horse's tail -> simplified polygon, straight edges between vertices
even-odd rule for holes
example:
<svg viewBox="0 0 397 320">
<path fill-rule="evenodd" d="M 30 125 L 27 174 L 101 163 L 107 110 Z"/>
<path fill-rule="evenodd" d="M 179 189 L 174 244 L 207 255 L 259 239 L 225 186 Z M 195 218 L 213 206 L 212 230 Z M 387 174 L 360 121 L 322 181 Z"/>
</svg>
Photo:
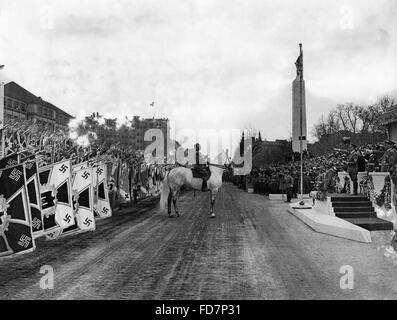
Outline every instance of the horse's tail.
<svg viewBox="0 0 397 320">
<path fill-rule="evenodd" d="M 163 211 L 165 210 L 167 201 L 168 201 L 169 192 L 168 175 L 168 171 L 165 175 L 165 176 L 162 183 L 162 188 L 160 200 L 160 210 Z"/>
</svg>

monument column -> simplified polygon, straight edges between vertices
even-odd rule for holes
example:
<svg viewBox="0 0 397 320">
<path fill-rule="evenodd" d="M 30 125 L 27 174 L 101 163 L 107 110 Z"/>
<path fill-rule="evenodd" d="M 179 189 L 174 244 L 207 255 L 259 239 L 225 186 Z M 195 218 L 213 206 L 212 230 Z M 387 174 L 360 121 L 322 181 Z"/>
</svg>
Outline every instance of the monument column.
<svg viewBox="0 0 397 320">
<path fill-rule="evenodd" d="M 306 138 L 307 134 L 306 117 L 305 90 L 305 82 L 303 78 L 303 56 L 302 47 L 300 44 L 300 55 L 297 60 L 295 64 L 297 69 L 297 74 L 295 79 L 292 83 L 292 146 L 293 152 L 300 153 L 300 136 L 303 135 L 302 144 L 302 151 L 307 150 L 307 142 Z M 302 125 L 302 135 L 301 132 L 301 123 Z"/>
</svg>

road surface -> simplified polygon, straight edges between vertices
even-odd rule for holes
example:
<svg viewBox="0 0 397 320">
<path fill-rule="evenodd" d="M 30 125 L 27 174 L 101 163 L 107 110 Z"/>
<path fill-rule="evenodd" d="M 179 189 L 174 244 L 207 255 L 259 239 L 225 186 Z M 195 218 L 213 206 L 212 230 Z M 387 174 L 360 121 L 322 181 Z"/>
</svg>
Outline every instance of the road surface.
<svg viewBox="0 0 397 320">
<path fill-rule="evenodd" d="M 182 195 L 179 204 L 182 217 L 169 219 L 166 214 L 159 212 L 158 201 L 144 201 L 131 211 L 116 212 L 112 218 L 97 222 L 97 231 L 71 236 L 53 241 L 38 240 L 36 251 L 22 256 L 0 260 L 0 299 L 374 299 L 397 299 L 397 267 L 392 264 L 375 245 L 355 242 L 317 233 L 287 212 L 285 202 L 266 200 L 265 196 L 245 193 L 229 183 L 222 187 L 215 206 L 216 219 L 209 219 L 208 194 L 188 192 Z M 44 264 L 54 268 L 54 288 L 49 290 L 40 289 L 40 269 Z M 340 286 L 340 268 L 344 265 L 352 266 L 354 271 L 354 288 L 342 290 Z"/>
</svg>

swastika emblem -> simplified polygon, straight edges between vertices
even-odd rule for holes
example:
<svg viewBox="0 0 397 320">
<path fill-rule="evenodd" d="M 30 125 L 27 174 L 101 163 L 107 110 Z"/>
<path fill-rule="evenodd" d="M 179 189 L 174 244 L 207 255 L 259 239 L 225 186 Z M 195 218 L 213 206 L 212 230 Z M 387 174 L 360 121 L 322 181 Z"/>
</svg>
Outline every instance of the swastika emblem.
<svg viewBox="0 0 397 320">
<path fill-rule="evenodd" d="M 102 168 L 98 168 L 96 171 L 97 174 L 100 175 L 102 174 L 103 170 Z"/>
<path fill-rule="evenodd" d="M 86 180 L 89 178 L 90 174 L 89 172 L 85 171 L 84 172 L 81 177 L 85 179 Z"/>
<path fill-rule="evenodd" d="M 7 166 L 12 166 L 17 164 L 17 161 L 13 159 L 9 159 L 7 163 Z"/>
<path fill-rule="evenodd" d="M 27 162 L 26 164 L 26 168 L 29 170 L 31 170 L 33 166 L 33 163 L 31 162 Z"/>
<path fill-rule="evenodd" d="M 66 223 L 70 223 L 71 219 L 71 216 L 68 214 L 67 213 L 64 219 L 63 219 Z"/>
<path fill-rule="evenodd" d="M 18 242 L 18 245 L 23 246 L 21 247 L 27 248 L 30 244 L 31 238 L 28 236 L 24 234 L 20 237 L 20 238 Z"/>
<path fill-rule="evenodd" d="M 62 164 L 62 165 L 59 169 L 60 172 L 65 173 L 68 168 L 68 166 L 64 164 Z"/>
<path fill-rule="evenodd" d="M 109 211 L 110 210 L 106 207 L 103 207 L 102 212 L 103 214 L 107 214 Z"/>
<path fill-rule="evenodd" d="M 41 220 L 36 217 L 32 220 L 32 227 L 37 230 L 40 229 L 41 225 Z"/>
<path fill-rule="evenodd" d="M 92 222 L 92 220 L 88 218 L 87 217 L 83 223 L 85 225 L 88 227 L 89 227 Z"/>
<path fill-rule="evenodd" d="M 22 174 L 22 172 L 21 171 L 15 168 L 15 170 L 14 168 L 9 177 L 9 178 L 17 182 L 17 180 L 18 182 Z"/>
</svg>

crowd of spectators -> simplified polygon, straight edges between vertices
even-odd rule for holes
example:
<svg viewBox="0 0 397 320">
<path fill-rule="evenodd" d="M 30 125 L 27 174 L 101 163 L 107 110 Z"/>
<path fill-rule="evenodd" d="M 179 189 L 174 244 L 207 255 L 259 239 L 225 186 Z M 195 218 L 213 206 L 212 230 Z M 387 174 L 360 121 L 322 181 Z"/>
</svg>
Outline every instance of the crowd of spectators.
<svg viewBox="0 0 397 320">
<path fill-rule="evenodd" d="M 290 194 L 295 198 L 300 194 L 300 161 L 291 161 L 290 163 L 259 168 L 253 168 L 250 175 L 234 177 L 233 183 L 243 189 L 253 188 L 254 193 L 262 194 L 266 195 L 271 194 Z M 350 141 L 341 144 L 341 148 L 335 148 L 333 152 L 319 156 L 312 156 L 308 155 L 304 157 L 303 166 L 303 193 L 307 194 L 316 189 L 317 181 L 330 172 L 334 173 L 347 171 L 347 166 L 348 160 L 351 150 L 350 145 Z M 390 166 L 397 163 L 397 148 L 392 141 L 385 141 L 385 142 L 374 144 L 367 144 L 356 148 L 359 155 L 357 160 L 358 172 L 380 172 L 389 171 Z M 292 189 L 289 185 L 289 178 L 292 177 Z"/>
</svg>

